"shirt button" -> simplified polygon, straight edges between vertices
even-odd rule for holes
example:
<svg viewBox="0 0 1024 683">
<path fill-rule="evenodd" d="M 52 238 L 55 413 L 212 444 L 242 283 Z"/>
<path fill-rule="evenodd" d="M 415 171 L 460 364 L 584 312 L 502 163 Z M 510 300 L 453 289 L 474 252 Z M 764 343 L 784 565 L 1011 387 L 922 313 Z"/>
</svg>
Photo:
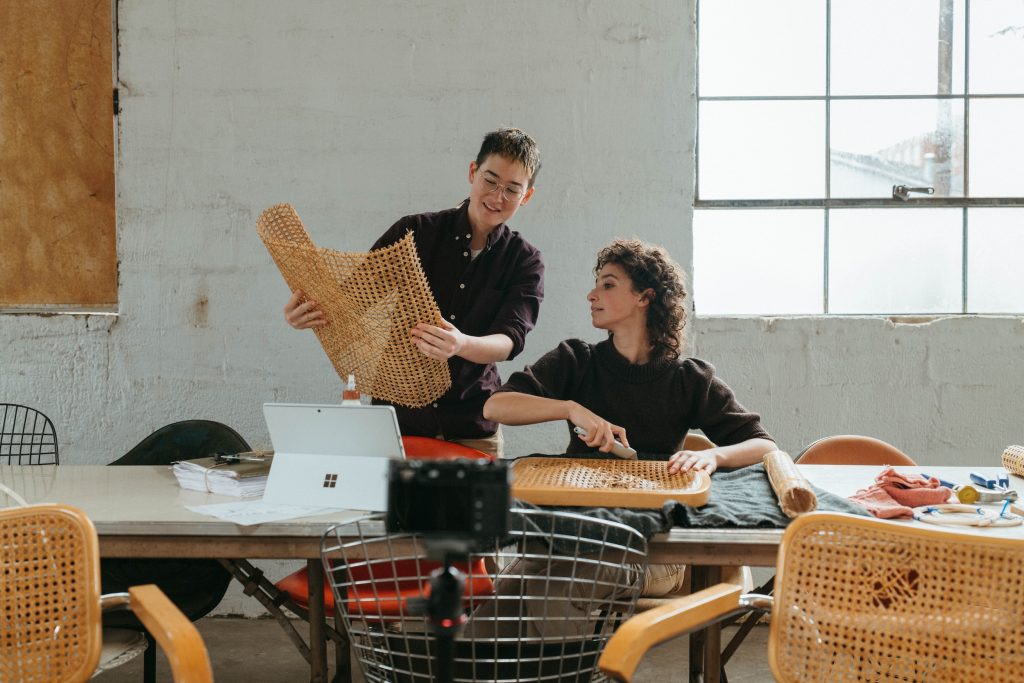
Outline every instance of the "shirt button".
<svg viewBox="0 0 1024 683">
<path fill-rule="evenodd" d="M 459 288 L 461 289 L 465 289 L 465 285 L 464 283 L 460 283 Z"/>
<path fill-rule="evenodd" d="M 471 234 L 467 234 L 466 237 L 468 240 L 471 236 Z"/>
<path fill-rule="evenodd" d="M 435 408 L 438 408 L 438 404 L 436 402 L 431 405 Z"/>
<path fill-rule="evenodd" d="M 464 258 L 465 257 L 469 255 L 469 252 L 464 251 L 463 254 Z"/>
<path fill-rule="evenodd" d="M 453 314 L 451 314 L 450 317 L 451 320 L 455 320 L 456 316 Z"/>
</svg>

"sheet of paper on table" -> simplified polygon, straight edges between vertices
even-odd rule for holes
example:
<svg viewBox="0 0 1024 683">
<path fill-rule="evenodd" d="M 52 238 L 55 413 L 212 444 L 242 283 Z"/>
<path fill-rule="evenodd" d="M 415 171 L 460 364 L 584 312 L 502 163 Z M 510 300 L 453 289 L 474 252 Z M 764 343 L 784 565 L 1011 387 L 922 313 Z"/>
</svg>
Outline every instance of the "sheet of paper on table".
<svg viewBox="0 0 1024 683">
<path fill-rule="evenodd" d="M 338 511 L 339 508 L 316 507 L 265 502 L 261 500 L 185 506 L 191 511 L 204 515 L 213 517 L 244 526 L 320 515 Z"/>
</svg>

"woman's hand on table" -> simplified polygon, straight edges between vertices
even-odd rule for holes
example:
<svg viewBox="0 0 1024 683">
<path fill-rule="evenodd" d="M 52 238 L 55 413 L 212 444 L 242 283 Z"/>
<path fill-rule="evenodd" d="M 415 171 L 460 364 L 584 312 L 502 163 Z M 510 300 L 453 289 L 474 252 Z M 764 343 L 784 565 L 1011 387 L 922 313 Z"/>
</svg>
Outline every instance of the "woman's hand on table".
<svg viewBox="0 0 1024 683">
<path fill-rule="evenodd" d="M 295 290 L 284 307 L 284 316 L 287 323 L 292 327 L 299 330 L 308 329 L 325 325 L 327 321 L 323 312 L 315 301 L 307 300 L 305 294 L 299 290 Z"/>
<path fill-rule="evenodd" d="M 572 400 L 569 406 L 568 419 L 576 426 L 586 431 L 586 437 L 577 435 L 589 447 L 596 448 L 602 452 L 610 452 L 614 444 L 614 440 L 618 439 L 623 445 L 630 448 L 625 429 L 606 420 Z"/>
<path fill-rule="evenodd" d="M 684 450 L 676 453 L 669 458 L 668 465 L 668 473 L 673 474 L 681 472 L 687 472 L 691 470 L 700 470 L 704 471 L 709 475 L 713 473 L 718 467 L 718 459 L 714 449 L 707 449 L 709 450 L 691 451 Z"/>
</svg>

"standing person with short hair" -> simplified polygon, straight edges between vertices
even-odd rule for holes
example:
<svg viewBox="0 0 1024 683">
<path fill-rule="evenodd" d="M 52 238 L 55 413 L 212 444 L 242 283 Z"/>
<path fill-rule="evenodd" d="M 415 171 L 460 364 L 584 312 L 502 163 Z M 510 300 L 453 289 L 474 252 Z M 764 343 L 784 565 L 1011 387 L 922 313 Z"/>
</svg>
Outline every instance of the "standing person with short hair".
<svg viewBox="0 0 1024 683">
<path fill-rule="evenodd" d="M 535 326 L 543 296 L 544 266 L 540 252 L 506 224 L 532 198 L 540 165 L 538 147 L 531 137 L 517 128 L 501 128 L 486 135 L 476 158 L 469 165 L 470 196 L 455 208 L 403 217 L 376 241 L 372 250 L 390 246 L 412 231 L 421 263 L 444 320 L 438 325 L 421 323 L 410 330 L 411 340 L 425 356 L 448 361 L 453 386 L 434 403 L 417 409 L 394 405 L 403 435 L 435 437 L 464 444 L 500 458 L 504 444 L 498 423 L 483 417 L 483 405 L 501 382 L 495 363 L 513 358 L 523 350 L 527 333 Z M 294 292 L 284 308 L 285 319 L 294 329 L 307 329 L 329 324 L 315 301 L 307 301 L 302 292 Z"/>
</svg>

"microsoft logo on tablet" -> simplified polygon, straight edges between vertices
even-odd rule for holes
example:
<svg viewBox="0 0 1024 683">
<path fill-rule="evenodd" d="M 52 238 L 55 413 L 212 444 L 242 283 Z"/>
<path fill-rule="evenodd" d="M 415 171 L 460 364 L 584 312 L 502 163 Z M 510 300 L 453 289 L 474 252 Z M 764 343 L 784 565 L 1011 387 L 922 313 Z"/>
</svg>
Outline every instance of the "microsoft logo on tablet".
<svg viewBox="0 0 1024 683">
<path fill-rule="evenodd" d="M 323 484 L 323 488 L 335 488 L 337 483 L 338 478 L 338 474 L 326 474 Z"/>
</svg>

